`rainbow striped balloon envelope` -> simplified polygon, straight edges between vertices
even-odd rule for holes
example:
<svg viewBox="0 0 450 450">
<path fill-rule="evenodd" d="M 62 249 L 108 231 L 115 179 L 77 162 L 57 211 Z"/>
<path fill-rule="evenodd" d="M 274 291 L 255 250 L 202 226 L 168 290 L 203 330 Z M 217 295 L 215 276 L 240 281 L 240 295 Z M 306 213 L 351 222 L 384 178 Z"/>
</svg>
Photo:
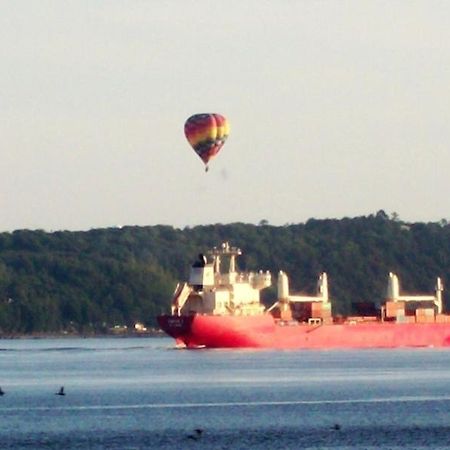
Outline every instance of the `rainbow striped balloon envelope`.
<svg viewBox="0 0 450 450">
<path fill-rule="evenodd" d="M 216 156 L 221 149 L 229 135 L 229 124 L 226 118 L 220 114 L 212 113 L 194 114 L 186 120 L 184 127 L 185 136 L 192 147 L 197 154 L 202 160 L 206 166 L 206 172 L 208 169 L 208 164 L 211 159 Z"/>
</svg>

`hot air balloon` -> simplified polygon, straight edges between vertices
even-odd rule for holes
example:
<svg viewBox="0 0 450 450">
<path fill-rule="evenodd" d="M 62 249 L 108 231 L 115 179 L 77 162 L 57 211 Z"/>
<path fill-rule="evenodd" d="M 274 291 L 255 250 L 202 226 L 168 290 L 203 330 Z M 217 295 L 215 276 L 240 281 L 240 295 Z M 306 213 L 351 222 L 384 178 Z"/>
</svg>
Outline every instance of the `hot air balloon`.
<svg viewBox="0 0 450 450">
<path fill-rule="evenodd" d="M 196 114 L 188 118 L 184 126 L 185 135 L 188 141 L 196 153 L 201 158 L 205 165 L 205 171 L 208 171 L 208 164 L 211 159 L 219 153 L 229 134 L 229 124 L 226 118 L 219 114 L 207 113 Z"/>
</svg>

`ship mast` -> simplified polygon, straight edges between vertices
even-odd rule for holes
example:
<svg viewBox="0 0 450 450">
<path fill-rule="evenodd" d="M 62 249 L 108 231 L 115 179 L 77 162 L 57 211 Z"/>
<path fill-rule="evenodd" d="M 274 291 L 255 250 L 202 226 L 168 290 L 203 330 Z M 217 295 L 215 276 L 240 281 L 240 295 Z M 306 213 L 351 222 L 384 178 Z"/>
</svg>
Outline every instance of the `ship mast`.
<svg viewBox="0 0 450 450">
<path fill-rule="evenodd" d="M 236 272 L 236 257 L 242 254 L 241 250 L 236 247 L 231 247 L 228 242 L 223 242 L 220 248 L 215 247 L 207 253 L 213 256 L 214 265 L 216 273 L 220 273 L 221 256 L 225 256 L 229 257 L 229 273 L 233 273 Z"/>
</svg>

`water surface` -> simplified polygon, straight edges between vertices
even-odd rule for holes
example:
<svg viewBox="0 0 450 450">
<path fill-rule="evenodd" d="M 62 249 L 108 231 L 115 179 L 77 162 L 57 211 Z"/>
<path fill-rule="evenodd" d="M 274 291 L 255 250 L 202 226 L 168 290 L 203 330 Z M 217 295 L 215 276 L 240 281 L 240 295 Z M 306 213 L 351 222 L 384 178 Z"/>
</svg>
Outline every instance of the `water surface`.
<svg viewBox="0 0 450 450">
<path fill-rule="evenodd" d="M 319 351 L 175 350 L 171 338 L 128 338 L 68 339 L 0 340 L 0 385 L 6 393 L 0 400 L 0 449 L 172 449 L 298 449 L 391 449 L 450 448 L 450 350 L 424 349 Z M 61 385 L 65 387 L 66 396 L 55 395 Z M 194 429 L 202 429 L 200 436 Z"/>
</svg>

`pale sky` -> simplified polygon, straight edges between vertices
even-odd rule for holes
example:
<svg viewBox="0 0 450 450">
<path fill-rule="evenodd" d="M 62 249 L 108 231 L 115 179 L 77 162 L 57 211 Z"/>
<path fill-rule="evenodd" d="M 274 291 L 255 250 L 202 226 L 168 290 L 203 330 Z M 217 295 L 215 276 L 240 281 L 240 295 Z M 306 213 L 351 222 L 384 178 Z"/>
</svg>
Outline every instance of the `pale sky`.
<svg viewBox="0 0 450 450">
<path fill-rule="evenodd" d="M 436 221 L 450 218 L 450 1 L 238 0 L 217 1 L 205 0 L 0 0 L 0 232 L 18 229 L 83 230 L 113 226 L 166 224 L 178 227 L 231 222 L 257 223 L 264 218 L 274 225 L 303 222 L 311 218 L 337 218 L 367 215 L 382 209 L 407 221 Z M 224 114 L 231 124 L 230 137 L 208 172 L 185 139 L 183 128 L 186 117 L 203 111 Z"/>
</svg>

